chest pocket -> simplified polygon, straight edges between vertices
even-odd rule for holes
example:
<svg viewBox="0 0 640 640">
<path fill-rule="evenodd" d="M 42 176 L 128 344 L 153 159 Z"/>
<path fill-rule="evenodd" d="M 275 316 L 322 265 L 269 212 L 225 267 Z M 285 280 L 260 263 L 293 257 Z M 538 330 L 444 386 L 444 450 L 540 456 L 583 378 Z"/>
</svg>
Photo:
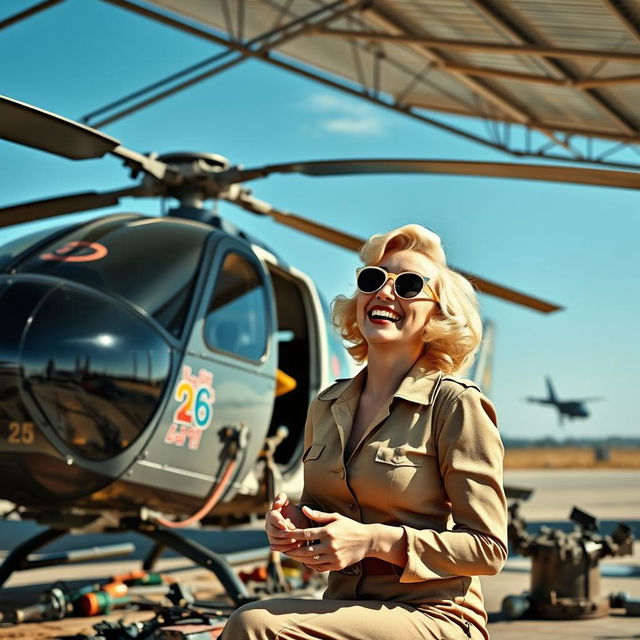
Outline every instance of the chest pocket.
<svg viewBox="0 0 640 640">
<path fill-rule="evenodd" d="M 375 461 L 395 467 L 423 467 L 425 452 L 410 451 L 405 447 L 392 447 L 380 446 L 377 451 L 375 457 Z"/>
<path fill-rule="evenodd" d="M 317 460 L 320 456 L 325 448 L 326 444 L 312 444 L 304 453 L 302 459 L 303 463 L 304 462 L 312 460 Z"/>
<path fill-rule="evenodd" d="M 391 447 L 381 445 L 377 448 L 374 459 L 374 464 L 378 471 L 376 475 L 379 479 L 380 496 L 384 495 L 383 491 L 386 489 L 387 507 L 406 509 L 412 510 L 422 503 L 429 483 L 428 477 L 432 473 L 431 469 L 434 459 L 424 447 L 417 449 L 407 445 Z"/>
</svg>

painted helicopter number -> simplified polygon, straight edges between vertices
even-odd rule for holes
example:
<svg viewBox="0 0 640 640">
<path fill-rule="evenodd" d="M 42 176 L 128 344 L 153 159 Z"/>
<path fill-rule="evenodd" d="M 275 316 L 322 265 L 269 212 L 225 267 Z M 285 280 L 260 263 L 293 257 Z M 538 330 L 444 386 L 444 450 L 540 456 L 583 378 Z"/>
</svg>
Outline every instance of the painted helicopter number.
<svg viewBox="0 0 640 640">
<path fill-rule="evenodd" d="M 7 443 L 17 445 L 29 445 L 33 443 L 35 439 L 34 426 L 33 422 L 10 422 L 8 425 Z"/>
<path fill-rule="evenodd" d="M 185 365 L 182 372 L 182 376 L 176 385 L 173 397 L 179 403 L 173 414 L 173 420 L 164 438 L 164 443 L 182 447 L 187 445 L 188 449 L 193 450 L 199 449 L 204 431 L 210 426 L 213 416 L 212 406 L 215 401 L 215 391 L 212 386 L 213 380 L 213 373 L 201 368 L 197 376 L 192 373 L 191 367 Z"/>
</svg>

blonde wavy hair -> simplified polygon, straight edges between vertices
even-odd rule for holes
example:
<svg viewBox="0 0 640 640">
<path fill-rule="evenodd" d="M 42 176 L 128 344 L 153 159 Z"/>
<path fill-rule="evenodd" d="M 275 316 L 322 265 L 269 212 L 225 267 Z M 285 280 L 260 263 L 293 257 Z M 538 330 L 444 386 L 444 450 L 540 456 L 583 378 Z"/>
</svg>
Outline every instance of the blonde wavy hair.
<svg viewBox="0 0 640 640">
<path fill-rule="evenodd" d="M 482 327 L 477 296 L 470 282 L 448 266 L 439 235 L 424 227 L 416 224 L 409 224 L 382 234 L 373 235 L 362 247 L 358 254 L 365 265 L 378 265 L 386 252 L 404 250 L 414 250 L 426 256 L 435 266 L 438 274 L 433 286 L 440 300 L 438 310 L 431 315 L 423 330 L 425 349 L 433 366 L 445 373 L 460 374 L 466 371 L 472 364 L 482 339 Z M 332 301 L 332 321 L 343 339 L 351 345 L 346 348 L 354 360 L 360 364 L 367 360 L 368 346 L 358 327 L 356 311 L 358 291 L 350 297 L 339 295 Z"/>
</svg>

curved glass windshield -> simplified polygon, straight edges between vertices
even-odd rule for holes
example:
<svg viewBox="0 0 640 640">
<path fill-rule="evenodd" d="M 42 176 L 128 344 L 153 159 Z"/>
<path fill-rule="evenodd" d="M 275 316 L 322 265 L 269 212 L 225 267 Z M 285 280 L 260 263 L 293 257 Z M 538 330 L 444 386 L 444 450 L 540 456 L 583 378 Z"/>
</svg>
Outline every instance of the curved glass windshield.
<svg viewBox="0 0 640 640">
<path fill-rule="evenodd" d="M 77 282 L 119 295 L 145 310 L 173 335 L 180 335 L 186 317 L 205 241 L 212 230 L 205 224 L 168 218 L 106 219 L 91 222 L 57 238 L 54 242 L 25 257 L 16 267 L 16 272 L 45 274 Z"/>
</svg>

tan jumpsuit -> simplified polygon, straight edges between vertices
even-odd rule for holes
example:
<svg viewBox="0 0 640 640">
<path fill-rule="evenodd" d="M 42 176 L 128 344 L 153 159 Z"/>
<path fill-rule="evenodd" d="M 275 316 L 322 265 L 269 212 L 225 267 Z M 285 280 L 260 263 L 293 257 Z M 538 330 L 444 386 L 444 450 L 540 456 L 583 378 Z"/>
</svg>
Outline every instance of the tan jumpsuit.
<svg viewBox="0 0 640 640">
<path fill-rule="evenodd" d="M 406 566 L 398 567 L 376 559 L 366 559 L 329 575 L 329 584 L 323 600 L 275 599 L 245 605 L 235 612 L 225 627 L 224 640 L 350 639 L 488 639 L 486 616 L 478 576 L 498 573 L 506 559 L 506 502 L 502 482 L 503 449 L 493 406 L 473 382 L 428 369 L 428 360 L 419 360 L 372 422 L 347 461 L 343 455 L 367 372 L 363 371 L 350 380 L 339 381 L 320 394 L 310 407 L 305 430 L 304 472 L 305 484 L 302 502 L 325 512 L 336 512 L 361 522 L 401 526 L 405 532 L 407 548 Z"/>
</svg>

